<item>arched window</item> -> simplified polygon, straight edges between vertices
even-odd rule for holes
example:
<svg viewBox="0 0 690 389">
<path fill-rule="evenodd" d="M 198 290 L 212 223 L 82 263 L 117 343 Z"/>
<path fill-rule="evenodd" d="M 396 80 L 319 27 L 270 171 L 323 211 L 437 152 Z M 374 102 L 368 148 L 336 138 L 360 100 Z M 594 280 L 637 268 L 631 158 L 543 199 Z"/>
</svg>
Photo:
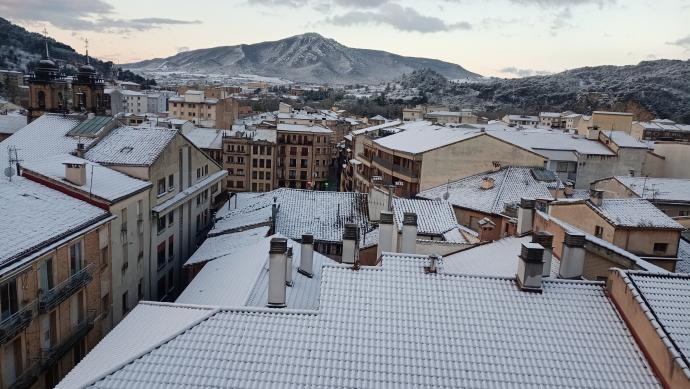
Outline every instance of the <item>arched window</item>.
<svg viewBox="0 0 690 389">
<path fill-rule="evenodd" d="M 38 91 L 37 95 L 38 103 L 38 107 L 42 109 L 45 109 L 46 105 L 45 98 L 45 92 L 43 91 Z"/>
</svg>

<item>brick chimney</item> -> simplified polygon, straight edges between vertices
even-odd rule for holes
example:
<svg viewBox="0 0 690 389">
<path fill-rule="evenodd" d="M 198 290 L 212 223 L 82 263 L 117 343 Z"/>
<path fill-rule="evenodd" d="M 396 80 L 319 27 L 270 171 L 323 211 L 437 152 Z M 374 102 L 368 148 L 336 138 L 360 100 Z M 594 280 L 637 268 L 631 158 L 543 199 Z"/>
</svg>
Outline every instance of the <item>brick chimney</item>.
<svg viewBox="0 0 690 389">
<path fill-rule="evenodd" d="M 394 228 L 393 217 L 393 213 L 389 211 L 380 211 L 379 232 L 379 241 L 377 247 L 377 260 L 381 259 L 381 254 L 384 252 L 393 252 L 393 238 L 395 233 Z"/>
<path fill-rule="evenodd" d="M 541 292 L 542 288 L 543 254 L 544 250 L 542 246 L 536 243 L 523 243 L 521 247 L 521 253 L 519 257 L 518 263 L 517 280 L 519 285 L 522 290 L 533 292 Z"/>
<path fill-rule="evenodd" d="M 269 261 L 269 272 L 268 301 L 267 306 L 274 308 L 282 308 L 286 307 L 286 286 L 287 238 L 274 238 L 270 240 Z"/>
<path fill-rule="evenodd" d="M 545 231 L 541 231 L 533 234 L 532 239 L 532 243 L 537 243 L 543 247 L 543 259 L 544 263 L 542 275 L 543 277 L 547 277 L 551 275 L 551 271 L 553 252 L 553 234 Z"/>
<path fill-rule="evenodd" d="M 536 203 L 534 199 L 522 198 L 518 207 L 517 228 L 517 234 L 521 235 L 532 231 L 533 226 L 533 222 L 535 203 Z"/>
<path fill-rule="evenodd" d="M 308 277 L 311 278 L 313 277 L 313 243 L 314 239 L 312 234 L 303 234 L 302 237 L 300 255 L 300 264 L 298 268 L 299 273 Z"/>
<path fill-rule="evenodd" d="M 564 242 L 559 271 L 559 278 L 579 278 L 582 276 L 584 268 L 585 252 L 584 246 L 585 242 L 585 235 L 583 234 L 566 232 Z"/>
<path fill-rule="evenodd" d="M 482 178 L 482 182 L 480 187 L 482 190 L 486 190 L 494 188 L 494 184 L 495 180 L 493 178 L 486 176 Z"/>
<path fill-rule="evenodd" d="M 400 252 L 407 254 L 416 254 L 416 243 L 418 230 L 417 225 L 417 215 L 414 213 L 405 212 L 403 216 L 402 237 L 401 248 Z"/>
<path fill-rule="evenodd" d="M 594 189 L 590 189 L 590 200 L 594 205 L 598 207 L 602 205 L 604 192 L 602 190 Z"/>
</svg>

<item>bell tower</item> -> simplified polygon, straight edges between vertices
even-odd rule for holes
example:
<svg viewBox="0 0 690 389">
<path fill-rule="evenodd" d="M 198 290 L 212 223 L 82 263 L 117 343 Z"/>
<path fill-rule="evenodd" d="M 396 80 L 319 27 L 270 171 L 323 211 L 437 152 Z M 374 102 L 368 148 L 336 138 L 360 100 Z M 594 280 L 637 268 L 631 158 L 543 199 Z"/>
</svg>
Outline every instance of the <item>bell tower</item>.
<svg viewBox="0 0 690 389">
<path fill-rule="evenodd" d="M 72 82 L 72 89 L 73 95 L 72 99 L 74 112 L 89 112 L 98 115 L 105 115 L 104 86 L 103 79 L 97 74 L 94 67 L 90 64 L 90 60 L 88 52 L 88 39 L 85 39 L 85 64 L 79 67 L 77 76 Z"/>
<path fill-rule="evenodd" d="M 47 32 L 44 28 L 45 53 L 43 57 L 38 64 L 29 78 L 29 100 L 28 121 L 29 123 L 47 112 L 64 113 L 68 112 L 70 104 L 69 100 L 70 96 L 70 87 L 68 82 L 60 75 L 58 66 L 50 57 L 48 46 Z"/>
</svg>

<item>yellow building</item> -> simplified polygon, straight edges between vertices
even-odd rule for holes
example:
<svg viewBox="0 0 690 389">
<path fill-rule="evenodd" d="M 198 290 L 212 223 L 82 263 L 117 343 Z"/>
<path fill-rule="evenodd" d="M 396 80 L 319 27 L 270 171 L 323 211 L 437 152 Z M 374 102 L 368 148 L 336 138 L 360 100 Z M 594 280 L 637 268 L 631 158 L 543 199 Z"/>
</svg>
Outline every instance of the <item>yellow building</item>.
<svg viewBox="0 0 690 389">
<path fill-rule="evenodd" d="M 222 99 L 206 97 L 203 91 L 187 90 L 183 96 L 169 97 L 168 104 L 169 115 L 174 118 L 188 120 L 197 125 L 203 127 L 225 129 L 230 129 L 235 120 L 238 118 L 239 104 L 233 99 L 228 98 Z"/>
</svg>

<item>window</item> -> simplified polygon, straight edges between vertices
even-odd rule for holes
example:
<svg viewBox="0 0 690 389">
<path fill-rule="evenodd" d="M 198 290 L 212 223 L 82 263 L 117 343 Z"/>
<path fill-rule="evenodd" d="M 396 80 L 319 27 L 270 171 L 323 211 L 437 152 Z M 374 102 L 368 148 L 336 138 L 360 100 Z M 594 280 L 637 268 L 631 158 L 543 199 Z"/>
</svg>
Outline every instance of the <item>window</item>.
<svg viewBox="0 0 690 389">
<path fill-rule="evenodd" d="M 174 223 L 174 210 L 172 210 L 167 216 L 168 222 L 168 226 L 172 226 Z"/>
<path fill-rule="evenodd" d="M 141 277 L 138 283 L 137 294 L 137 301 L 141 301 L 144 297 L 144 293 L 143 286 L 144 279 L 142 278 Z"/>
<path fill-rule="evenodd" d="M 253 179 L 257 179 L 258 173 L 257 171 L 252 171 L 252 177 Z"/>
<path fill-rule="evenodd" d="M 270 156 L 271 154 L 272 156 L 272 149 L 271 147 L 267 147 L 266 150 L 266 154 Z"/>
<path fill-rule="evenodd" d="M 122 295 L 122 315 L 124 316 L 129 311 L 128 304 L 128 293 L 126 290 Z"/>
<path fill-rule="evenodd" d="M 166 247 L 166 243 L 162 241 L 157 247 L 157 263 L 158 269 L 160 269 L 165 265 L 166 261 L 166 255 L 165 251 Z"/>
<path fill-rule="evenodd" d="M 162 195 L 162 194 L 166 193 L 166 185 L 165 178 L 161 178 L 163 179 L 159 179 L 158 182 L 157 186 L 158 188 L 158 193 L 157 191 L 158 196 Z"/>
<path fill-rule="evenodd" d="M 196 216 L 196 230 L 197 232 L 201 231 L 201 215 L 199 214 L 197 215 Z"/>
<path fill-rule="evenodd" d="M 70 267 L 72 276 L 82 269 L 83 265 L 82 256 L 82 246 L 81 241 L 70 246 L 69 250 L 70 256 Z"/>
<path fill-rule="evenodd" d="M 39 270 L 39 287 L 42 291 L 46 292 L 54 288 L 54 284 L 53 265 L 53 261 L 52 257 L 45 260 L 42 264 Z"/>
<path fill-rule="evenodd" d="M 260 168 L 264 168 L 265 166 L 265 161 L 264 159 L 260 159 L 259 162 L 259 166 Z"/>
<path fill-rule="evenodd" d="M 165 231 L 166 225 L 166 217 L 162 216 L 159 216 L 157 220 L 157 232 L 160 236 L 161 233 Z"/>
<path fill-rule="evenodd" d="M 211 192 L 212 194 L 217 192 L 218 190 L 218 183 L 214 183 L 216 184 L 213 184 L 211 188 Z"/>
<path fill-rule="evenodd" d="M 255 158 L 253 158 L 252 161 L 252 167 L 256 168 L 257 166 L 258 168 L 258 160 Z"/>
<path fill-rule="evenodd" d="M 171 261 L 174 257 L 174 236 L 170 236 L 168 239 L 168 260 Z"/>
<path fill-rule="evenodd" d="M 690 211 L 686 210 L 680 210 L 679 212 L 679 216 L 688 216 L 690 215 Z"/>
<path fill-rule="evenodd" d="M 664 253 L 667 251 L 668 245 L 667 243 L 654 243 L 653 250 L 656 253 Z"/>
<path fill-rule="evenodd" d="M 259 173 L 259 179 L 264 179 L 264 173 L 265 172 L 261 171 Z"/>
<path fill-rule="evenodd" d="M 269 159 L 267 160 L 266 161 L 266 168 L 271 168 L 271 160 Z"/>
<path fill-rule="evenodd" d="M 238 181 L 237 184 L 237 188 L 244 188 L 244 182 L 242 181 Z"/>
<path fill-rule="evenodd" d="M 265 178 L 266 180 L 270 180 L 271 178 L 271 174 L 270 172 L 266 172 L 265 174 Z"/>
<path fill-rule="evenodd" d="M 196 177 L 198 180 L 201 176 L 201 168 L 197 168 L 196 171 Z"/>
<path fill-rule="evenodd" d="M 101 306 L 103 314 L 107 316 L 110 310 L 109 294 L 107 292 L 101 299 Z"/>
<path fill-rule="evenodd" d="M 208 165 L 207 163 L 204 167 L 204 175 L 208 175 Z"/>
<path fill-rule="evenodd" d="M 166 280 L 165 275 L 158 280 L 157 285 L 157 296 L 158 300 L 162 301 L 164 298 L 166 294 Z"/>
<path fill-rule="evenodd" d="M 256 183 L 252 183 L 252 191 L 255 192 L 257 191 L 257 185 Z"/>
<path fill-rule="evenodd" d="M 18 305 L 17 292 L 16 279 L 13 279 L 0 286 L 0 318 L 3 320 L 7 319 L 10 316 L 18 311 Z"/>
<path fill-rule="evenodd" d="M 174 189 L 174 174 L 172 174 L 168 176 L 168 186 L 170 191 L 173 191 Z"/>
<path fill-rule="evenodd" d="M 174 288 L 174 272 L 172 268 L 168 270 L 168 291 L 172 291 Z"/>
<path fill-rule="evenodd" d="M 602 238 L 603 234 L 603 227 L 599 226 L 595 226 L 595 230 L 594 235 L 599 238 Z"/>
</svg>

